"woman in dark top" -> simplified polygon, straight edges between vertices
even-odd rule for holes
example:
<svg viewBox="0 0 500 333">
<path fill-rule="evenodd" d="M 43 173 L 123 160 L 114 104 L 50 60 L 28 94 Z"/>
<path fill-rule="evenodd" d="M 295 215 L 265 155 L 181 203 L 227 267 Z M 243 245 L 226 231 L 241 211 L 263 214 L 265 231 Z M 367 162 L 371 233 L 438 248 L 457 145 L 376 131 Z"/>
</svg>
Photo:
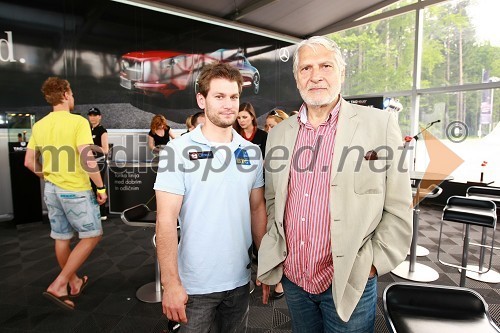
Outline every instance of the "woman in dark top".
<svg viewBox="0 0 500 333">
<path fill-rule="evenodd" d="M 245 102 L 240 105 L 237 120 L 234 125 L 235 130 L 245 139 L 259 146 L 262 153 L 262 157 L 264 157 L 265 150 L 267 137 L 267 133 L 261 129 L 257 128 L 257 123 L 256 114 L 254 109 L 251 103 Z"/>
<path fill-rule="evenodd" d="M 170 139 L 175 139 L 175 135 L 173 133 L 171 129 L 167 124 L 167 120 L 163 115 L 159 115 L 159 114 L 154 116 L 151 122 L 150 131 L 148 134 L 148 144 L 149 148 L 154 152 L 152 153 L 158 153 L 160 149 L 170 141 Z"/>
</svg>

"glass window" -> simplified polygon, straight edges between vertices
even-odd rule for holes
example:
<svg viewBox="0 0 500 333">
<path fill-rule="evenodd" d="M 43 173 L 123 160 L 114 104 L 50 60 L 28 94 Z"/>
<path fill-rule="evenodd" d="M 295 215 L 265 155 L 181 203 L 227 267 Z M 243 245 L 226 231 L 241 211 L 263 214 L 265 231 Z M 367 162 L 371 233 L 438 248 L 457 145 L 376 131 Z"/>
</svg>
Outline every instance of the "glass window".
<svg viewBox="0 0 500 333">
<path fill-rule="evenodd" d="M 424 28 L 422 62 L 422 75 L 421 88 L 427 88 L 468 84 L 485 82 L 483 78 L 483 72 L 487 71 L 491 75 L 500 76 L 500 34 L 498 34 L 498 13 L 496 9 L 500 9 L 498 0 L 464 0 L 460 1 L 449 1 L 424 8 Z"/>
<path fill-rule="evenodd" d="M 369 17 L 373 16 L 390 11 L 396 9 L 398 9 L 415 3 L 419 0 L 401 0 L 394 3 L 376 11 L 365 16 L 365 17 Z"/>
<path fill-rule="evenodd" d="M 359 95 L 408 90 L 412 88 L 413 59 L 414 55 L 415 11 L 411 12 L 332 34 L 328 36 L 338 43 L 339 47 L 343 50 L 347 65 L 344 87 L 344 95 Z"/>
<path fill-rule="evenodd" d="M 417 113 L 419 131 L 433 123 L 428 131 L 453 152 L 465 161 L 452 174 L 456 182 L 479 181 L 483 171 L 485 182 L 495 181 L 494 185 L 500 186 L 500 125 L 500 88 L 490 83 L 500 81 L 500 35 L 498 31 L 498 14 L 500 10 L 500 0 L 450 0 L 427 6 L 422 11 L 423 17 L 421 80 L 419 88 L 413 85 L 414 46 L 416 10 L 329 35 L 343 50 L 347 64 L 343 95 L 347 97 L 382 95 L 392 95 L 404 106 L 397 115 L 403 136 L 416 136 L 411 126 L 411 95 L 420 94 L 420 101 Z M 415 164 L 417 171 L 423 171 L 430 161 L 423 138 L 419 135 L 419 141 L 411 140 L 412 145 L 417 144 Z M 400 1 L 373 14 L 377 14 L 411 4 L 417 1 Z M 495 89 L 472 90 L 487 82 Z M 461 91 L 461 85 L 469 85 Z M 420 89 L 426 89 L 424 95 Z"/>
<path fill-rule="evenodd" d="M 402 134 L 403 138 L 404 137 L 408 135 L 412 135 L 411 130 L 411 119 L 410 115 L 411 105 L 411 97 L 409 96 L 404 96 L 400 97 L 396 97 L 395 99 L 402 105 L 402 110 L 397 113 L 398 121 Z"/>
<path fill-rule="evenodd" d="M 426 127 L 431 121 L 442 120 L 429 128 L 429 132 L 439 140 L 464 161 L 452 174 L 456 182 L 479 181 L 481 172 L 484 172 L 484 182 L 494 181 L 494 185 L 500 185 L 500 153 L 500 124 L 500 88 L 483 90 L 442 94 L 425 95 L 421 97 L 420 110 L 420 127 Z M 424 170 L 429 161 L 429 156 L 422 151 L 426 148 L 419 142 L 417 157 L 417 170 Z M 487 162 L 485 166 L 481 166 L 485 160 Z"/>
</svg>

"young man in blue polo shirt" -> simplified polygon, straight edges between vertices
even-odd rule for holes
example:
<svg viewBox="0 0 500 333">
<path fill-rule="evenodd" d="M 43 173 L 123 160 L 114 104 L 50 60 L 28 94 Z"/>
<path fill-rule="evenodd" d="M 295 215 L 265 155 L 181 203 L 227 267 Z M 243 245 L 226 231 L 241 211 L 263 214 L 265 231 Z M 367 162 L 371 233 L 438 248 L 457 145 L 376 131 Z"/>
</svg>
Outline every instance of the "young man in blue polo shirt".
<svg viewBox="0 0 500 333">
<path fill-rule="evenodd" d="M 199 107 L 205 111 L 206 123 L 189 133 L 169 143 L 160 155 L 159 169 L 155 185 L 157 200 L 157 253 L 160 264 L 163 289 L 163 311 L 169 319 L 181 323 L 180 332 L 207 332 L 215 327 L 221 332 L 245 332 L 247 327 L 249 300 L 249 284 L 251 272 L 252 237 L 258 247 L 266 229 L 266 215 L 263 191 L 263 164 L 259 147 L 245 140 L 231 128 L 238 114 L 239 100 L 243 80 L 238 70 L 227 64 L 211 64 L 203 69 L 198 80 L 199 90 L 196 97 Z M 181 228 L 181 240 L 177 247 L 177 218 Z"/>
</svg>

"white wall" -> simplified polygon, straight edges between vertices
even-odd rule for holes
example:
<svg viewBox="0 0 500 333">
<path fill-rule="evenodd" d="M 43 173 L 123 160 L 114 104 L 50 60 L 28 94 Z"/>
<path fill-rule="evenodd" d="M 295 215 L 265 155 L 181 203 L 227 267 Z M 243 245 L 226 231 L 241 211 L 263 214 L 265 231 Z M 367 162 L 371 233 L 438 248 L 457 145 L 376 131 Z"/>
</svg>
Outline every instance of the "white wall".
<svg viewBox="0 0 500 333">
<path fill-rule="evenodd" d="M 8 144 L 8 129 L 0 129 L 0 187 L 1 191 L 0 210 L 0 221 L 9 220 L 13 218 L 13 207 L 11 190 L 10 169 L 9 163 Z"/>
</svg>

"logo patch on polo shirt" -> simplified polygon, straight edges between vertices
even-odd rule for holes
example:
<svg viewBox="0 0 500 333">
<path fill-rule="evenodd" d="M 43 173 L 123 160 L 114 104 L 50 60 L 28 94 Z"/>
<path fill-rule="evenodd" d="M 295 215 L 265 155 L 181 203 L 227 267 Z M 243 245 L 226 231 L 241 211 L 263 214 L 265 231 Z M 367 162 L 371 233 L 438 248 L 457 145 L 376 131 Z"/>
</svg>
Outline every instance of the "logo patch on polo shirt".
<svg viewBox="0 0 500 333">
<path fill-rule="evenodd" d="M 190 152 L 189 155 L 189 159 L 192 160 L 206 159 L 210 159 L 214 158 L 214 155 L 212 151 L 204 151 L 200 152 Z"/>
<path fill-rule="evenodd" d="M 239 148 L 235 150 L 235 151 L 236 164 L 245 165 L 251 165 L 247 151 L 244 149 Z"/>
</svg>

